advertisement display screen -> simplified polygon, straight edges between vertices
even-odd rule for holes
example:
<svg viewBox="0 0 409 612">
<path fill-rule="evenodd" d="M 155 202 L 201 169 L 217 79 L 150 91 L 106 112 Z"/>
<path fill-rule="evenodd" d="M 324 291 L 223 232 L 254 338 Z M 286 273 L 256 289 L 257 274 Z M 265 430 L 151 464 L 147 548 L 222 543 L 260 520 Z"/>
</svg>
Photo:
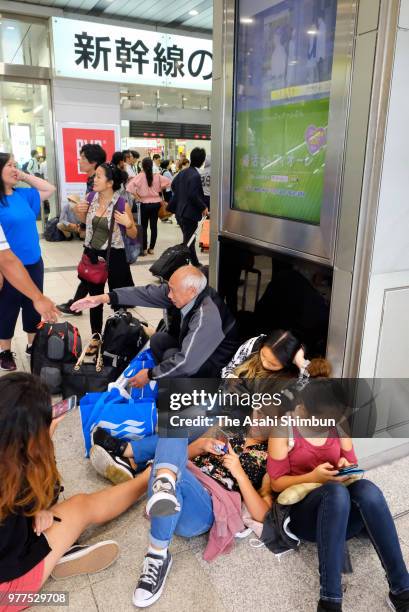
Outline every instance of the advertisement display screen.
<svg viewBox="0 0 409 612">
<path fill-rule="evenodd" d="M 239 0 L 237 31 L 235 106 L 236 115 L 234 157 L 234 186 L 232 207 L 237 210 L 284 218 L 319 225 L 322 205 L 325 173 L 330 92 L 337 7 L 337 0 Z"/>
</svg>

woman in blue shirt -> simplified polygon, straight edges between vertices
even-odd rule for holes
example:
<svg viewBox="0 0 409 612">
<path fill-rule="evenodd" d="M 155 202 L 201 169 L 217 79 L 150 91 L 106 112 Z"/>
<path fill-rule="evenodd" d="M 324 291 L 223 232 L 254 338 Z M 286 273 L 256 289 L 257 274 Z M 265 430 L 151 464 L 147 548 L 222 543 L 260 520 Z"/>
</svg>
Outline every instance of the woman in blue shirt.
<svg viewBox="0 0 409 612">
<path fill-rule="evenodd" d="M 0 152 L 0 222 L 11 250 L 22 262 L 36 286 L 42 291 L 43 285 L 44 270 L 36 221 L 42 201 L 49 198 L 56 188 L 45 180 L 35 176 L 21 172 L 10 154 Z M 0 295 L 0 370 L 12 371 L 16 369 L 16 364 L 11 349 L 11 343 L 20 309 L 22 310 L 23 328 L 28 336 L 27 354 L 29 355 L 37 326 L 41 319 L 40 315 L 35 310 L 31 301 L 13 287 L 5 280 Z M 28 188 L 15 187 L 20 180 L 28 184 Z"/>
</svg>

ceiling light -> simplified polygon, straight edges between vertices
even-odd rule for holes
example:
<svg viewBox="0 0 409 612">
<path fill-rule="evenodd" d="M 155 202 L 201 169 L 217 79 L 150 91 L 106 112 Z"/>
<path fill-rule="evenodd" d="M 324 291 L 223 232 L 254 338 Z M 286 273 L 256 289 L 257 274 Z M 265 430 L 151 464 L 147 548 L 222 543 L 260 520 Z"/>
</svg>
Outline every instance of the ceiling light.
<svg viewBox="0 0 409 612">
<path fill-rule="evenodd" d="M 136 94 L 138 93 L 134 94 L 133 93 L 134 97 L 139 97 L 142 95 L 140 94 Z"/>
<path fill-rule="evenodd" d="M 15 30 L 15 26 L 7 26 L 7 29 L 10 30 Z"/>
<path fill-rule="evenodd" d="M 43 105 L 40 105 L 36 107 L 33 110 L 33 114 L 35 114 L 39 112 L 43 109 Z"/>
<path fill-rule="evenodd" d="M 194 9 L 189 11 L 189 15 L 194 16 L 198 15 L 199 13 L 199 11 L 198 11 Z"/>
<path fill-rule="evenodd" d="M 307 29 L 307 34 L 313 36 L 317 35 L 318 33 L 319 32 L 315 29 L 309 29 L 308 31 Z"/>
<path fill-rule="evenodd" d="M 254 21 L 254 19 L 247 17 L 244 17 L 240 18 L 240 23 L 245 24 L 252 24 Z"/>
</svg>

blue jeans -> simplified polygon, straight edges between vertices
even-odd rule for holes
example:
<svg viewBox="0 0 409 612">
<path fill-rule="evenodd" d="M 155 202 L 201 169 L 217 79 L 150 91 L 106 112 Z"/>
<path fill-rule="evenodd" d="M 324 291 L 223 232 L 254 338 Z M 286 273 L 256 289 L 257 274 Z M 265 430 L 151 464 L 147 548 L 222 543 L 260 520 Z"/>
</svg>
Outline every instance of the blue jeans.
<svg viewBox="0 0 409 612">
<path fill-rule="evenodd" d="M 188 440 L 183 438 L 159 438 L 157 444 L 154 464 L 149 483 L 148 494 L 150 498 L 152 494 L 152 484 L 158 469 L 167 468 L 175 472 L 177 477 L 176 486 L 176 495 L 181 509 L 176 514 L 162 517 L 152 517 L 151 521 L 150 538 L 152 545 L 158 548 L 167 548 L 174 534 L 186 537 L 193 537 L 208 532 L 214 521 L 214 517 L 211 496 L 201 484 L 186 467 Z"/>
<path fill-rule="evenodd" d="M 301 539 L 317 543 L 319 560 L 320 582 L 320 597 L 325 600 L 342 602 L 341 578 L 346 540 L 366 531 L 379 557 L 388 579 L 390 589 L 395 595 L 409 589 L 409 575 L 402 554 L 394 522 L 386 501 L 380 489 L 368 480 L 364 479 L 356 482 L 348 487 L 334 482 L 329 482 L 308 494 L 302 501 L 294 505 L 290 512 L 290 530 Z"/>
<path fill-rule="evenodd" d="M 137 472 L 143 471 L 145 468 L 148 461 L 154 458 L 157 444 L 159 439 L 157 434 L 153 434 L 155 435 L 148 436 L 136 441 L 131 441 L 130 443 L 132 448 L 134 461 L 137 465 Z"/>
</svg>

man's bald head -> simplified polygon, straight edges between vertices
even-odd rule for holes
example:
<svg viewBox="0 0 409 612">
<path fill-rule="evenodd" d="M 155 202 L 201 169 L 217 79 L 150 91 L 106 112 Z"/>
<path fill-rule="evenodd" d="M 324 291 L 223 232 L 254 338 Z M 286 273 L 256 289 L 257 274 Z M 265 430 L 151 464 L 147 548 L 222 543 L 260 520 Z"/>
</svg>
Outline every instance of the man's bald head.
<svg viewBox="0 0 409 612">
<path fill-rule="evenodd" d="M 169 280 L 169 298 L 177 308 L 182 308 L 192 300 L 206 287 L 207 281 L 205 275 L 196 267 L 191 265 L 187 265 L 179 268 L 173 273 Z"/>
</svg>

